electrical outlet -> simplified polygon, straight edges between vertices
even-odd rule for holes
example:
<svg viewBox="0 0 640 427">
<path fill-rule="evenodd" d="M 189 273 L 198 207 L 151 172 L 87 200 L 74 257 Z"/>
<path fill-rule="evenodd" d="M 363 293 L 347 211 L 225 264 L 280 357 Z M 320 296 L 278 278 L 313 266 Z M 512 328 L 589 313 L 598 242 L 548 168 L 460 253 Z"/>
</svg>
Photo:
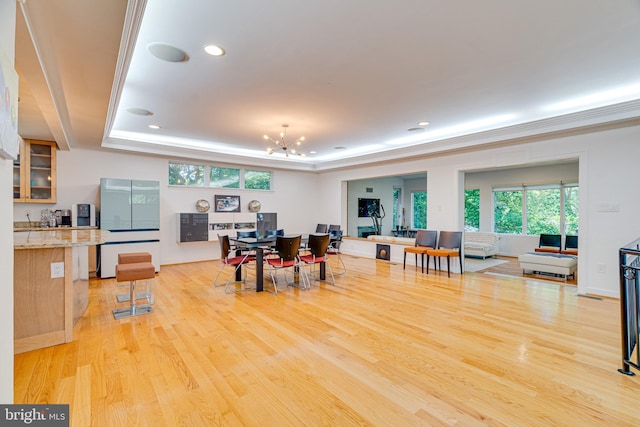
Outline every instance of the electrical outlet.
<svg viewBox="0 0 640 427">
<path fill-rule="evenodd" d="M 53 262 L 55 263 L 51 263 L 51 278 L 60 278 L 64 277 L 64 262 Z"/>
<path fill-rule="evenodd" d="M 30 216 L 31 212 L 28 208 L 25 212 L 25 216 L 28 218 Z"/>
<path fill-rule="evenodd" d="M 606 264 L 600 263 L 597 264 L 597 269 L 598 273 L 602 273 L 600 274 L 606 273 Z"/>
</svg>

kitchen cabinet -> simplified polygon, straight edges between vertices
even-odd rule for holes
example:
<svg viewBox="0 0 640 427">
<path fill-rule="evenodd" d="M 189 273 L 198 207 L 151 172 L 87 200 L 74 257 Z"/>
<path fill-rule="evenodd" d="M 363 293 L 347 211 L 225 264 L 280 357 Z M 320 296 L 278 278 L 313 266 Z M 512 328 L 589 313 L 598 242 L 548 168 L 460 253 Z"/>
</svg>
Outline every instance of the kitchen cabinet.
<svg viewBox="0 0 640 427">
<path fill-rule="evenodd" d="M 218 235 L 228 235 L 231 237 L 236 237 L 238 231 L 256 231 L 256 213 L 209 213 L 209 241 L 218 241 Z"/>
<path fill-rule="evenodd" d="M 158 230 L 160 226 L 160 181 L 133 180 L 125 179 L 101 178 L 100 197 L 101 202 L 100 223 L 100 228 L 112 231 Z"/>
<path fill-rule="evenodd" d="M 111 236 L 107 242 L 98 248 L 98 275 L 103 278 L 115 277 L 115 272 L 119 253 L 134 252 L 149 252 L 152 256 L 152 263 L 158 273 L 160 269 L 160 181 L 154 181 L 106 178 L 101 178 L 100 193 L 100 229 L 111 231 Z"/>
<path fill-rule="evenodd" d="M 179 213 L 178 216 L 179 225 L 178 240 L 180 243 L 184 242 L 207 241 L 209 240 L 209 234 L 208 213 Z"/>
<path fill-rule="evenodd" d="M 73 341 L 73 332 L 74 326 L 86 311 L 89 304 L 89 292 L 88 249 L 105 242 L 110 233 L 99 230 L 58 228 L 44 231 L 24 231 L 14 232 L 13 320 L 14 353 L 20 353 Z"/>
<path fill-rule="evenodd" d="M 236 238 L 238 231 L 257 231 L 259 235 L 263 235 L 268 230 L 273 230 L 277 229 L 277 213 L 230 213 L 177 213 L 178 220 L 177 239 L 179 243 L 187 242 L 218 241 L 218 235 L 227 235 L 232 238 Z"/>
<path fill-rule="evenodd" d="M 19 203 L 56 203 L 56 142 L 33 140 L 26 140 L 21 144 L 18 158 L 14 161 L 13 170 L 13 194 L 14 202 Z"/>
</svg>

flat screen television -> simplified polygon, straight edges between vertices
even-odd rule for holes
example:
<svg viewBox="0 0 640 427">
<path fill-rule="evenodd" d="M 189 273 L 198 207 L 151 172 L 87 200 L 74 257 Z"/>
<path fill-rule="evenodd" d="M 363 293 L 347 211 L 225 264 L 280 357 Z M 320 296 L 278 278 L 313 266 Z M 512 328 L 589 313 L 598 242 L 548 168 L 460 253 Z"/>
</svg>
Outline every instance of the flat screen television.
<svg viewBox="0 0 640 427">
<path fill-rule="evenodd" d="M 358 217 L 370 217 L 372 214 L 380 216 L 380 199 L 364 198 L 358 198 Z"/>
</svg>

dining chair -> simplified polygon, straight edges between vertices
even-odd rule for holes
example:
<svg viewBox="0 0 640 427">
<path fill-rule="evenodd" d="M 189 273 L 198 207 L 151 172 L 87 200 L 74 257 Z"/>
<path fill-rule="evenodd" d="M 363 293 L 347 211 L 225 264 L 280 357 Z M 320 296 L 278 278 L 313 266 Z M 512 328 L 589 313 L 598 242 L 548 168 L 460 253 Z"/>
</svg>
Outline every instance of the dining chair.
<svg viewBox="0 0 640 427">
<path fill-rule="evenodd" d="M 328 230 L 329 232 L 334 231 L 338 231 L 342 228 L 340 227 L 342 226 L 334 224 L 330 224 Z"/>
<path fill-rule="evenodd" d="M 328 225 L 326 224 L 317 224 L 315 232 L 318 233 L 327 233 L 328 231 Z"/>
<path fill-rule="evenodd" d="M 235 255 L 235 250 L 231 248 L 229 237 L 228 235 L 218 235 L 221 255 L 220 256 L 222 267 L 216 276 L 214 283 L 215 288 L 216 287 L 225 285 L 225 293 L 230 293 L 252 289 L 245 286 L 247 273 L 246 268 L 244 269 L 243 278 L 239 281 L 232 279 L 242 266 L 256 260 L 247 253 L 239 255 Z M 233 271 L 226 282 L 218 283 L 218 279 L 219 277 L 226 267 L 232 267 Z M 242 284 L 241 289 L 230 289 L 230 284 L 238 284 L 238 283 Z"/>
<path fill-rule="evenodd" d="M 258 235 L 256 230 L 251 230 L 253 231 L 237 231 L 236 234 L 236 238 L 240 239 L 245 238 L 258 238 Z M 239 248 L 237 247 L 233 247 L 230 249 L 245 253 L 245 252 L 249 254 L 249 256 L 254 256 L 255 258 L 255 250 Z"/>
<path fill-rule="evenodd" d="M 278 229 L 276 230 L 265 230 L 264 233 L 265 233 L 264 237 L 269 238 L 271 238 L 279 236 L 285 236 L 284 229 Z M 265 248 L 267 247 L 263 248 L 263 253 L 264 255 L 268 255 L 272 253 L 272 249 L 271 247 Z"/>
<path fill-rule="evenodd" d="M 460 261 L 460 273 L 463 274 L 463 269 L 461 252 L 462 242 L 462 232 L 441 231 L 439 238 L 438 249 L 427 249 L 427 273 L 428 275 L 429 259 L 432 255 L 434 258 L 434 271 L 436 268 L 436 258 L 438 263 L 438 269 L 441 269 L 440 261 L 442 257 L 447 257 L 447 269 L 448 277 L 450 277 L 450 257 L 458 257 Z"/>
<path fill-rule="evenodd" d="M 335 275 L 346 274 L 346 267 L 341 257 L 342 231 L 338 230 L 331 230 L 329 233 L 330 239 L 330 243 L 327 249 L 326 253 L 329 257 L 328 259 L 332 256 L 336 256 L 342 265 L 342 269 L 339 273 L 335 273 Z"/>
<path fill-rule="evenodd" d="M 406 269 L 406 259 L 407 253 L 413 253 L 415 256 L 415 265 L 417 270 L 418 260 L 418 255 L 421 255 L 421 272 L 424 273 L 424 257 L 427 252 L 427 250 L 436 248 L 437 238 L 437 231 L 433 230 L 418 230 L 415 239 L 415 245 L 412 247 L 405 247 L 404 252 L 403 269 Z M 428 269 L 428 263 L 427 265 L 427 271 Z"/>
<path fill-rule="evenodd" d="M 292 237 L 284 236 L 277 236 L 275 247 L 275 251 L 269 256 L 265 260 L 269 267 L 270 273 L 274 288 L 274 294 L 277 294 L 277 272 L 282 270 L 285 281 L 287 285 L 297 287 L 301 289 L 310 289 L 309 279 L 300 264 L 299 251 L 301 240 L 301 235 Z M 294 276 L 294 280 L 289 281 L 286 274 L 287 270 L 291 270 Z M 295 273 L 298 272 L 300 283 L 295 283 Z"/>
<path fill-rule="evenodd" d="M 319 265 L 323 268 L 328 268 L 331 278 L 330 284 L 335 284 L 335 279 L 329 263 L 327 261 L 327 252 L 330 242 L 330 234 L 311 234 L 308 238 L 308 248 L 309 254 L 301 255 L 299 257 L 301 262 L 302 262 L 310 268 L 307 277 L 311 276 L 312 271 L 315 265 Z"/>
</svg>

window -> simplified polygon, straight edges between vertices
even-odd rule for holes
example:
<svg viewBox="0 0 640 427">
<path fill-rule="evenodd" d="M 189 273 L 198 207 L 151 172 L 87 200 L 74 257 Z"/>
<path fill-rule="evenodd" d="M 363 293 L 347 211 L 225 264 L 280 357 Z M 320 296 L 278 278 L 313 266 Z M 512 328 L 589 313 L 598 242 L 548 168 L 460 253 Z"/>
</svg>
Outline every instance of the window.
<svg viewBox="0 0 640 427">
<path fill-rule="evenodd" d="M 261 190 L 271 190 L 272 172 L 255 170 L 209 166 L 209 173 L 207 177 L 205 174 L 205 165 L 188 164 L 173 162 L 169 162 L 169 185 L 176 186 L 192 186 L 216 188 Z"/>
<path fill-rule="evenodd" d="M 494 189 L 494 231 L 498 233 L 535 235 L 542 234 L 577 234 L 578 229 L 578 186 L 574 184 L 560 184 L 558 185 L 528 186 L 513 188 L 506 188 Z"/>
<path fill-rule="evenodd" d="M 527 234 L 535 235 L 540 234 L 560 234 L 560 218 L 561 214 L 560 210 L 561 206 L 560 199 L 560 188 L 544 188 L 536 189 L 528 188 L 526 191 L 526 230 Z"/>
<path fill-rule="evenodd" d="M 411 207 L 412 209 L 412 228 L 417 229 L 427 229 L 427 192 L 413 192 L 411 197 L 412 203 Z"/>
<path fill-rule="evenodd" d="M 205 170 L 205 165 L 195 165 L 169 162 L 169 185 L 184 186 L 193 186 L 202 187 L 204 186 Z"/>
<path fill-rule="evenodd" d="M 465 190 L 465 206 L 464 215 L 465 227 L 465 231 L 480 231 L 480 189 L 472 189 L 470 190 Z"/>
<path fill-rule="evenodd" d="M 220 188 L 240 188 L 240 169 L 215 167 L 210 167 L 209 182 L 209 187 Z"/>
<path fill-rule="evenodd" d="M 400 218 L 400 212 L 401 208 L 400 205 L 400 201 L 401 189 L 394 186 L 393 193 L 393 222 L 392 224 L 393 230 L 397 230 L 401 224 L 402 218 Z"/>
<path fill-rule="evenodd" d="M 248 170 L 244 170 L 244 188 L 246 189 L 271 190 L 271 172 L 266 171 Z"/>
<path fill-rule="evenodd" d="M 578 235 L 578 203 L 579 187 L 575 186 L 568 186 L 564 188 L 564 201 L 563 205 L 564 209 L 564 230 L 566 235 Z"/>
<path fill-rule="evenodd" d="M 511 234 L 522 234 L 522 190 L 508 191 L 509 190 L 497 191 L 494 190 L 494 231 L 498 233 Z"/>
</svg>

